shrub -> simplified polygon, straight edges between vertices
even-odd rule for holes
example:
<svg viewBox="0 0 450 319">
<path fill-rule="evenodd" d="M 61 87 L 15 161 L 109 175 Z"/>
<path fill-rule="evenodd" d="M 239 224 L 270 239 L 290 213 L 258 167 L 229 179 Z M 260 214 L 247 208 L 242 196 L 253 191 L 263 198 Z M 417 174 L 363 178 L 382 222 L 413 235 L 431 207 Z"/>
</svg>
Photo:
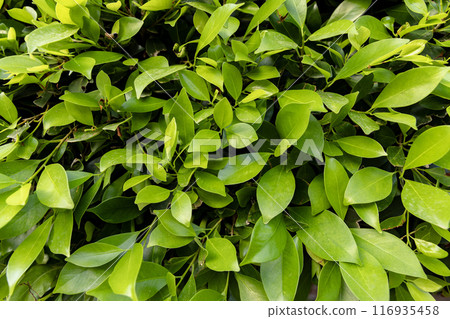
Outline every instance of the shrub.
<svg viewBox="0 0 450 319">
<path fill-rule="evenodd" d="M 448 50 L 448 1 L 385 1 L 355 0 L 314 2 L 305 0 L 231 1 L 190 1 L 38 0 L 28 1 L 2 0 L 0 74 L 2 81 L 0 100 L 0 299 L 19 300 L 307 300 L 433 300 L 432 293 L 450 294 L 445 277 L 450 276 L 448 252 L 450 212 L 450 151 Z M 313 286 L 318 285 L 317 297 L 309 294 Z"/>
</svg>

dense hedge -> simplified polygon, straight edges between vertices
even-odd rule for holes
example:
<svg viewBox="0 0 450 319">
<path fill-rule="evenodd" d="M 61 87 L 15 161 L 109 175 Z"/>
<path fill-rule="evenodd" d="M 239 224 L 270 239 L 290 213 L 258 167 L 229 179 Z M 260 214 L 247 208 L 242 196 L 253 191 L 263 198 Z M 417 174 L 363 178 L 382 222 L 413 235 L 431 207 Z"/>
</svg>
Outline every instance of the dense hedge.
<svg viewBox="0 0 450 319">
<path fill-rule="evenodd" d="M 450 221 L 450 145 L 449 104 L 450 94 L 448 1 L 294 0 L 242 1 L 102 0 L 1 0 L 0 33 L 0 76 L 2 81 L 0 100 L 0 299 L 13 300 L 334 300 L 433 300 L 433 296 L 448 296 Z"/>
</svg>

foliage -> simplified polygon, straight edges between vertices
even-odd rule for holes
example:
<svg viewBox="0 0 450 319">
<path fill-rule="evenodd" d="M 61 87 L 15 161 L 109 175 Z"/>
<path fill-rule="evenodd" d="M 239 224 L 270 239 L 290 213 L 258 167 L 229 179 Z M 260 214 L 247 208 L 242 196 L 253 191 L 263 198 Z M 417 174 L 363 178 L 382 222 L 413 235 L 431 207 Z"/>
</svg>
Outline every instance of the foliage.
<svg viewBox="0 0 450 319">
<path fill-rule="evenodd" d="M 450 127 L 449 123 L 450 75 L 448 69 L 449 1 L 291 0 L 242 1 L 101 0 L 2 0 L 0 27 L 0 80 L 0 300 L 307 300 L 313 285 L 318 285 L 317 300 L 431 300 L 436 293 L 448 296 L 450 221 Z"/>
</svg>

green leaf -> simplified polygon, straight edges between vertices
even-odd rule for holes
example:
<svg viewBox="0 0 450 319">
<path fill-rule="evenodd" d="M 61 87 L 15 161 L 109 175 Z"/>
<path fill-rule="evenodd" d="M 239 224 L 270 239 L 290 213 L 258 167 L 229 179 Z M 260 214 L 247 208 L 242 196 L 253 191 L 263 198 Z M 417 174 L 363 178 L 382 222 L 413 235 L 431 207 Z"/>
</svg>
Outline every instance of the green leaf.
<svg viewBox="0 0 450 319">
<path fill-rule="evenodd" d="M 416 277 L 425 278 L 425 274 L 422 269 L 414 252 L 401 240 L 397 237 L 389 233 L 384 231 L 380 233 L 374 230 L 368 229 L 362 229 L 352 228 L 352 233 L 358 246 L 368 252 L 377 259 L 384 269 L 401 274 Z"/>
<path fill-rule="evenodd" d="M 367 167 L 356 172 L 350 179 L 346 188 L 344 196 L 344 205 L 361 204 L 365 204 L 375 202 L 384 199 L 391 193 L 392 187 L 392 173 L 373 167 Z"/>
<path fill-rule="evenodd" d="M 186 226 L 189 226 L 191 221 L 192 215 L 192 206 L 191 201 L 189 197 L 186 193 L 178 191 L 174 194 L 171 205 L 171 211 L 174 218 L 178 221 Z"/>
<path fill-rule="evenodd" d="M 164 201 L 169 197 L 171 192 L 168 190 L 159 186 L 154 185 L 150 185 L 145 187 L 139 191 L 136 197 L 135 203 L 138 204 L 147 204 L 158 203 Z"/>
<path fill-rule="evenodd" d="M 318 174 L 320 175 L 315 176 L 309 185 L 308 190 L 308 196 L 310 200 L 311 205 L 311 209 L 312 215 L 316 215 L 320 213 L 326 209 L 330 208 L 331 205 L 327 198 L 325 189 L 324 178 L 323 174 Z"/>
<path fill-rule="evenodd" d="M 210 238 L 206 241 L 206 245 L 205 247 L 208 253 L 205 264 L 208 268 L 214 271 L 220 272 L 225 271 L 233 271 L 238 272 L 240 270 L 237 259 L 236 250 L 234 246 L 228 239 L 222 238 Z"/>
<path fill-rule="evenodd" d="M 59 103 L 47 111 L 43 117 L 43 121 L 44 131 L 48 131 L 52 127 L 56 127 L 65 126 L 74 122 L 76 118 L 73 118 L 67 110 L 64 103 Z"/>
<path fill-rule="evenodd" d="M 283 251 L 280 257 L 272 261 L 261 263 L 261 277 L 264 289 L 270 301 L 293 301 L 296 293 L 300 275 L 299 256 L 294 241 L 289 234 L 286 238 L 286 243 Z"/>
<path fill-rule="evenodd" d="M 417 250 L 423 254 L 424 255 L 429 257 L 442 259 L 448 256 L 448 252 L 444 250 L 437 245 L 428 241 L 423 240 L 418 238 L 414 238 L 414 241 L 416 245 Z"/>
<path fill-rule="evenodd" d="M 222 68 L 222 73 L 225 87 L 228 93 L 232 96 L 234 100 L 238 100 L 239 97 L 242 91 L 243 84 L 242 81 L 242 76 L 238 68 L 233 65 L 229 63 L 223 63 Z M 219 126 L 222 128 L 224 126 Z"/>
<path fill-rule="evenodd" d="M 311 41 L 318 41 L 329 38 L 344 34 L 348 32 L 353 24 L 353 22 L 348 20 L 338 20 L 340 21 L 335 21 L 321 28 L 309 36 L 308 40 Z"/>
<path fill-rule="evenodd" d="M 227 135 L 227 139 L 230 146 L 239 149 L 246 147 L 257 140 L 258 140 L 258 136 L 254 128 L 250 124 L 244 123 L 237 123 L 229 126 L 225 129 Z"/>
<path fill-rule="evenodd" d="M 325 164 L 324 175 L 324 184 L 326 195 L 330 204 L 339 216 L 344 219 L 347 212 L 348 207 L 344 203 L 344 194 L 348 184 L 349 180 L 347 173 L 344 168 L 339 162 L 339 161 L 333 158 L 326 158 Z"/>
<path fill-rule="evenodd" d="M 304 245 L 316 255 L 326 260 L 337 261 L 343 261 L 351 263 L 356 263 L 360 262 L 357 246 L 349 229 L 341 218 L 326 210 L 316 216 L 312 216 L 309 207 L 298 207 L 289 209 L 295 213 L 294 217 L 303 225 L 297 233 Z"/>
<path fill-rule="evenodd" d="M 298 140 L 303 134 L 306 130 L 308 126 L 309 122 L 310 109 L 306 106 L 301 104 L 288 104 L 281 109 L 277 115 L 275 124 L 281 138 L 287 139 Z"/>
<path fill-rule="evenodd" d="M 78 27 L 72 25 L 56 23 L 53 23 L 36 29 L 30 33 L 25 37 L 25 41 L 27 44 L 28 49 L 28 53 L 32 53 L 39 47 L 65 39 L 73 35 L 78 31 Z"/>
<path fill-rule="evenodd" d="M 374 158 L 383 156 L 387 155 L 380 143 L 375 140 L 368 137 L 362 136 L 348 136 L 350 137 L 345 137 L 337 140 L 337 142 L 342 149 L 349 154 L 352 155 L 365 158 Z"/>
<path fill-rule="evenodd" d="M 414 283 L 410 282 L 406 282 L 407 287 L 409 292 L 415 301 L 435 301 L 435 300 L 432 296 L 432 295 L 424 291 L 417 287 Z"/>
<path fill-rule="evenodd" d="M 142 27 L 144 23 L 144 22 L 134 17 L 121 17 L 121 18 L 117 20 L 114 24 L 112 28 L 112 32 L 118 34 L 116 41 L 120 43 L 130 39 L 139 32 L 139 31 Z"/>
<path fill-rule="evenodd" d="M 51 208 L 74 209 L 74 204 L 70 194 L 68 180 L 66 172 L 60 164 L 52 164 L 46 166 L 40 177 L 36 187 L 36 193 L 41 203 Z"/>
<path fill-rule="evenodd" d="M 119 261 L 116 265 L 108 280 L 110 286 L 114 293 L 127 296 L 133 299 L 133 300 L 137 300 L 136 289 L 136 283 L 143 257 L 143 249 L 142 244 L 136 243 Z"/>
<path fill-rule="evenodd" d="M 166 248 L 177 248 L 185 246 L 190 243 L 193 239 L 193 237 L 183 237 L 174 235 L 165 229 L 163 225 L 158 225 L 151 233 L 149 238 L 148 247 L 155 246 L 160 246 Z"/>
<path fill-rule="evenodd" d="M 414 141 L 408 153 L 404 167 L 404 169 L 409 169 L 433 163 L 445 156 L 450 150 L 450 143 L 443 142 L 450 140 L 450 125 L 444 125 L 431 128 L 420 134 Z"/>
<path fill-rule="evenodd" d="M 409 9 L 414 12 L 417 13 L 424 15 L 424 16 L 427 15 L 428 11 L 427 6 L 424 0 L 405 0 L 405 3 L 408 8 Z"/>
<path fill-rule="evenodd" d="M 199 291 L 189 300 L 192 301 L 223 301 L 226 299 L 223 295 L 216 291 L 211 289 L 203 289 Z"/>
<path fill-rule="evenodd" d="M 66 258 L 66 261 L 81 267 L 98 267 L 103 265 L 113 260 L 123 252 L 123 250 L 113 245 L 105 243 L 97 242 L 96 243 L 88 244 L 83 246 L 74 252 L 70 257 Z"/>
<path fill-rule="evenodd" d="M 293 173 L 284 166 L 278 165 L 265 173 L 259 182 L 257 188 L 257 200 L 262 216 L 264 223 L 267 223 L 285 210 L 293 198 L 295 190 L 295 179 Z"/>
<path fill-rule="evenodd" d="M 284 34 L 277 32 L 273 30 L 265 30 L 261 32 L 261 42 L 258 48 L 254 53 L 257 54 L 268 51 L 274 51 L 278 52 L 286 50 L 295 49 L 298 47 L 298 44 Z"/>
<path fill-rule="evenodd" d="M 416 130 L 417 130 L 416 123 L 416 119 L 414 116 L 407 114 L 398 113 L 382 112 L 377 112 L 379 113 L 374 113 L 375 116 L 383 120 L 388 121 L 404 124 Z"/>
<path fill-rule="evenodd" d="M 185 89 L 183 88 L 175 102 L 174 98 L 169 102 L 170 104 L 169 109 L 170 119 L 175 118 L 177 124 L 177 128 L 181 142 L 181 145 L 185 145 L 191 142 L 191 141 L 194 136 L 194 123 L 193 110 L 192 105 L 188 97 Z"/>
<path fill-rule="evenodd" d="M 356 204 L 352 205 L 359 217 L 366 223 L 374 228 L 379 232 L 381 233 L 381 228 L 379 218 L 379 214 L 378 207 L 376 203 L 371 203 L 369 204 Z"/>
<path fill-rule="evenodd" d="M 190 146 L 189 144 L 188 152 L 194 152 L 196 153 L 201 152 L 205 153 L 210 152 L 215 152 L 221 147 L 222 143 L 218 132 L 210 130 L 205 129 L 203 130 L 199 130 L 196 134 L 192 140 Z"/>
<path fill-rule="evenodd" d="M 369 7 L 372 1 L 370 0 L 343 0 L 337 7 L 332 14 L 328 22 L 329 23 L 339 20 L 343 19 L 347 19 L 352 21 L 360 16 L 365 13 L 365 12 Z"/>
<path fill-rule="evenodd" d="M 222 129 L 226 127 L 232 123 L 233 117 L 233 110 L 227 98 L 223 98 L 215 105 L 214 110 L 214 120 L 218 126 Z"/>
<path fill-rule="evenodd" d="M 241 263 L 241 266 L 252 263 L 261 263 L 274 260 L 281 256 L 286 244 L 286 237 L 288 234 L 285 228 L 284 220 L 282 215 L 279 215 L 266 224 L 264 224 L 262 218 L 258 219 L 252 232 L 249 249 L 244 259 Z"/>
<path fill-rule="evenodd" d="M 344 79 L 349 77 L 363 70 L 369 66 L 377 64 L 385 60 L 394 55 L 400 51 L 403 45 L 407 44 L 410 41 L 406 39 L 395 38 L 393 39 L 387 39 L 379 41 L 374 42 L 366 46 L 354 54 L 345 64 L 336 76 L 332 83 L 340 79 Z"/>
<path fill-rule="evenodd" d="M 247 276 L 237 273 L 235 273 L 235 277 L 238 284 L 240 297 L 240 301 L 268 301 L 267 295 L 264 290 L 263 284 L 259 281 L 251 277 Z"/>
<path fill-rule="evenodd" d="M 448 193 L 438 188 L 427 185 L 421 183 L 408 180 L 405 180 L 405 184 L 401 194 L 401 197 L 404 207 L 413 214 L 419 218 L 430 223 L 445 229 L 449 228 L 450 218 L 450 210 L 447 208 L 450 207 L 450 197 Z"/>
<path fill-rule="evenodd" d="M 160 222 L 166 230 L 176 236 L 187 237 L 195 236 L 196 234 L 191 224 L 187 226 L 181 223 L 173 217 L 172 211 L 165 209 L 167 210 L 156 210 L 152 211 L 158 216 Z"/>
<path fill-rule="evenodd" d="M 85 292 L 94 289 L 105 281 L 111 273 L 113 269 L 109 264 L 101 267 L 91 268 L 83 268 L 70 263 L 66 263 L 60 273 L 53 293 L 62 293 L 68 295 L 73 295 Z"/>
<path fill-rule="evenodd" d="M 4 70 L 9 73 L 17 74 L 24 73 L 32 73 L 28 70 L 30 70 L 44 66 L 44 63 L 40 60 L 33 56 L 14 55 L 12 56 L 7 56 L 0 59 L 0 69 Z"/>
<path fill-rule="evenodd" d="M 257 26 L 263 22 L 265 20 L 276 10 L 286 1 L 284 0 L 268 0 L 262 5 L 254 15 L 248 26 L 248 27 L 245 33 L 245 36 Z"/>
<path fill-rule="evenodd" d="M 349 99 L 341 95 L 336 93 L 319 91 L 317 93 L 319 94 L 324 104 L 332 111 L 337 114 L 339 113 L 339 112 L 342 108 L 343 107 L 349 103 Z"/>
<path fill-rule="evenodd" d="M 166 10 L 172 8 L 173 4 L 173 1 L 171 0 L 150 0 L 141 6 L 140 7 L 141 10 L 150 11 L 157 11 Z"/>
<path fill-rule="evenodd" d="M 369 253 L 362 249 L 359 249 L 359 254 L 361 257 L 361 265 L 353 264 L 342 262 L 340 263 L 341 273 L 344 280 L 354 295 L 361 301 L 389 301 L 389 288 L 387 275 L 379 262 Z"/>
<path fill-rule="evenodd" d="M 214 68 L 207 66 L 197 66 L 196 70 L 197 74 L 208 82 L 216 86 L 222 91 L 223 91 L 223 82 L 224 82 L 222 74 L 220 71 Z"/>
<path fill-rule="evenodd" d="M 76 72 L 80 73 L 90 80 L 93 67 L 94 67 L 96 62 L 95 59 L 88 57 L 80 57 L 78 56 L 73 59 L 67 62 L 63 65 L 64 69 L 67 70 Z"/>
<path fill-rule="evenodd" d="M 34 230 L 17 248 L 10 257 L 7 268 L 6 273 L 9 289 L 9 296 L 13 293 L 17 283 L 21 277 L 36 259 L 43 248 L 49 236 L 52 225 L 52 218 L 49 218 L 41 225 Z"/>
<path fill-rule="evenodd" d="M 199 51 L 209 44 L 209 43 L 213 41 L 225 24 L 232 13 L 243 4 L 238 5 L 230 3 L 222 6 L 218 8 L 213 12 L 208 20 L 205 25 L 202 33 L 200 37 L 196 51 L 196 56 Z"/>
<path fill-rule="evenodd" d="M 448 68 L 429 66 L 411 69 L 399 74 L 385 87 L 373 104 L 371 108 L 392 108 L 409 106 L 420 101 L 429 95 L 437 86 L 448 72 Z M 424 83 L 423 79 L 428 79 Z"/>
<path fill-rule="evenodd" d="M 324 112 L 328 111 L 324 108 L 321 96 L 317 92 L 310 90 L 290 90 L 288 91 L 284 91 L 279 94 L 278 100 L 281 107 L 282 108 L 290 104 L 305 104 L 312 111 L 320 112 Z"/>
<path fill-rule="evenodd" d="M 317 294 L 316 301 L 338 301 L 340 293 L 342 279 L 340 271 L 340 267 L 338 263 L 330 261 L 327 261 L 320 272 L 318 283 L 318 290 Z"/>
<path fill-rule="evenodd" d="M 438 275 L 446 277 L 450 276 L 450 269 L 443 262 L 438 260 L 438 259 L 426 256 L 421 254 L 416 255 L 421 264 L 426 268 Z"/>
<path fill-rule="evenodd" d="M 224 185 L 233 185 L 242 183 L 247 181 L 255 177 L 264 167 L 270 155 L 269 153 L 250 153 L 248 154 L 242 154 L 228 159 L 226 166 L 218 172 L 218 178 L 223 181 Z"/>
<path fill-rule="evenodd" d="M 182 85 L 186 90 L 188 94 L 197 99 L 205 101 L 209 101 L 209 94 L 208 89 L 204 80 L 198 75 L 194 71 L 183 70 L 179 72 L 180 77 L 180 81 Z"/>
<path fill-rule="evenodd" d="M 134 205 L 135 197 L 112 197 L 102 202 L 98 205 L 92 208 L 89 208 L 88 211 L 93 213 L 99 217 L 99 218 L 108 223 L 121 223 L 132 220 L 141 214 L 141 212 L 136 205 Z"/>
<path fill-rule="evenodd" d="M 11 123 L 13 123 L 18 117 L 17 109 L 10 99 L 6 96 L 4 92 L 0 92 L 0 103 L 2 106 L 0 109 L 0 115 L 7 121 Z"/>
<path fill-rule="evenodd" d="M 50 236 L 49 240 L 48 245 L 51 251 L 55 254 L 62 254 L 66 256 L 66 257 L 70 256 L 70 247 L 73 228 L 73 212 L 70 210 L 58 210 Z"/>
<path fill-rule="evenodd" d="M 285 5 L 286 8 L 289 13 L 289 14 L 294 20 L 298 27 L 302 30 L 304 29 L 307 13 L 307 1 L 305 0 L 286 0 Z"/>
<path fill-rule="evenodd" d="M 206 172 L 198 171 L 196 173 L 195 171 L 196 182 L 199 187 L 204 190 L 208 192 L 217 194 L 222 196 L 226 196 L 226 192 L 224 183 L 217 177 L 216 176 Z"/>
<path fill-rule="evenodd" d="M 146 68 L 134 81 L 134 85 L 136 92 L 137 98 L 139 98 L 146 87 L 152 83 L 170 75 L 186 68 L 186 65 L 170 65 L 172 66 L 153 68 Z"/>
</svg>

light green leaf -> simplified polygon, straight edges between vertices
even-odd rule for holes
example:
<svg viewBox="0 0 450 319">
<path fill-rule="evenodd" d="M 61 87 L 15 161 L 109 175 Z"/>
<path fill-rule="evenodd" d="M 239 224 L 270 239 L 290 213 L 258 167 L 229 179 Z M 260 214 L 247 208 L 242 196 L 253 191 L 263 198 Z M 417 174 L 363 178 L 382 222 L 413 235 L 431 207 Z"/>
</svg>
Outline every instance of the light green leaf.
<svg viewBox="0 0 450 319">
<path fill-rule="evenodd" d="M 375 202 L 384 199 L 391 193 L 392 187 L 392 173 L 373 167 L 366 167 L 356 172 L 349 180 L 344 196 L 344 205 L 361 204 L 365 204 Z"/>
<path fill-rule="evenodd" d="M 222 143 L 218 132 L 206 129 L 202 130 L 199 130 L 194 137 L 188 149 L 188 152 L 201 152 L 205 153 L 210 152 L 215 152 L 221 147 Z"/>
<path fill-rule="evenodd" d="M 268 51 L 274 51 L 278 52 L 286 50 L 295 49 L 298 47 L 298 44 L 292 40 L 292 39 L 281 33 L 277 32 L 273 30 L 265 30 L 261 32 L 261 42 L 258 48 L 254 53 L 257 54 Z"/>
<path fill-rule="evenodd" d="M 241 154 L 231 158 L 228 158 L 228 161 L 225 167 L 218 172 L 218 178 L 223 181 L 224 185 L 231 185 L 240 184 L 249 180 L 253 178 L 262 170 L 271 154 L 269 153 L 250 153 L 248 154 Z"/>
<path fill-rule="evenodd" d="M 237 272 L 241 270 L 240 269 L 238 263 L 236 249 L 232 243 L 228 239 L 222 238 L 208 238 L 205 247 L 208 253 L 205 264 L 208 268 L 214 271 L 220 272 L 227 271 L 233 271 Z"/>
<path fill-rule="evenodd" d="M 343 150 L 349 154 L 352 155 L 365 158 L 374 158 L 383 156 L 387 155 L 380 143 L 375 140 L 365 136 L 350 136 L 339 139 L 336 141 Z"/>
<path fill-rule="evenodd" d="M 191 237 L 196 235 L 196 234 L 191 224 L 187 226 L 181 223 L 176 219 L 174 217 L 170 210 L 166 209 L 167 210 L 155 210 L 153 211 L 158 218 L 160 223 L 163 225 L 166 230 L 176 236 L 185 237 Z"/>
<path fill-rule="evenodd" d="M 54 223 L 50 236 L 49 240 L 48 245 L 51 251 L 55 254 L 61 254 L 70 257 L 70 248 L 73 229 L 73 210 L 56 210 L 57 214 Z"/>
<path fill-rule="evenodd" d="M 250 124 L 244 123 L 237 123 L 229 126 L 225 129 L 227 135 L 227 139 L 230 146 L 239 149 L 246 147 L 257 140 L 258 140 L 258 136 L 254 128 Z"/>
<path fill-rule="evenodd" d="M 330 23 L 339 20 L 343 19 L 347 19 L 352 21 L 364 14 L 369 7 L 372 1 L 370 0 L 343 0 L 337 7 L 332 14 L 330 18 L 327 23 Z"/>
<path fill-rule="evenodd" d="M 160 246 L 166 248 L 177 248 L 185 246 L 190 243 L 193 239 L 193 237 L 183 237 L 174 235 L 165 229 L 163 225 L 158 225 L 151 233 L 149 238 L 148 247 L 155 246 Z"/>
<path fill-rule="evenodd" d="M 416 245 L 417 250 L 426 256 L 440 259 L 445 258 L 448 256 L 448 252 L 444 250 L 440 247 L 437 245 L 431 242 L 417 238 L 413 238 Z"/>
<path fill-rule="evenodd" d="M 30 33 L 25 37 L 25 41 L 27 44 L 28 49 L 28 53 L 32 53 L 39 47 L 68 38 L 74 34 L 78 31 L 78 27 L 71 25 L 57 23 L 53 23 L 36 29 Z"/>
<path fill-rule="evenodd" d="M 351 263 L 356 263 L 360 262 L 357 246 L 353 237 L 349 229 L 342 219 L 327 210 L 313 217 L 309 207 L 297 207 L 288 209 L 296 214 L 292 216 L 301 223 L 302 227 L 297 233 L 304 245 L 316 255 L 326 260 L 337 261 L 345 261 Z"/>
<path fill-rule="evenodd" d="M 83 75 L 88 79 L 90 80 L 93 67 L 94 67 L 96 62 L 95 59 L 88 57 L 80 57 L 78 56 L 70 60 L 63 65 L 64 69 L 67 70 L 77 72 Z"/>
<path fill-rule="evenodd" d="M 415 181 L 405 180 L 405 185 L 401 193 L 401 197 L 404 207 L 413 214 L 419 218 L 430 223 L 445 229 L 449 228 L 450 218 L 450 195 L 445 191 L 438 188 L 423 184 Z"/>
<path fill-rule="evenodd" d="M 235 273 L 235 277 L 238 284 L 240 297 L 240 301 L 268 301 L 267 295 L 265 293 L 263 285 L 261 282 L 251 277 L 247 276 L 237 273 Z"/>
<path fill-rule="evenodd" d="M 220 71 L 212 67 L 208 66 L 197 66 L 196 70 L 197 74 L 208 82 L 216 86 L 222 91 L 223 91 L 223 82 L 224 82 L 222 74 Z"/>
<path fill-rule="evenodd" d="M 46 166 L 40 177 L 36 187 L 36 193 L 41 203 L 51 208 L 74 209 L 74 203 L 71 197 L 69 187 L 67 175 L 63 167 L 59 164 L 52 164 Z"/>
<path fill-rule="evenodd" d="M 76 120 L 68 112 L 66 108 L 64 103 L 59 103 L 54 106 L 48 110 L 45 114 L 43 118 L 43 124 L 45 132 L 52 127 L 56 127 L 65 126 L 74 122 Z"/>
<path fill-rule="evenodd" d="M 6 273 L 9 289 L 9 294 L 11 296 L 17 283 L 21 277 L 36 259 L 43 248 L 49 236 L 52 225 L 52 218 L 49 218 L 41 225 L 34 230 L 17 248 L 10 257 L 7 268 Z"/>
<path fill-rule="evenodd" d="M 376 203 L 371 203 L 369 204 L 356 204 L 352 205 L 359 217 L 366 223 L 374 228 L 379 232 L 381 233 L 381 229 L 379 219 L 379 214 L 378 207 Z"/>
<path fill-rule="evenodd" d="M 417 130 L 416 122 L 416 118 L 412 115 L 400 113 L 384 112 L 380 112 L 372 114 L 379 118 L 383 120 L 388 121 L 404 124 L 416 130 Z"/>
<path fill-rule="evenodd" d="M 103 265 L 111 261 L 121 254 L 123 250 L 113 245 L 105 243 L 97 242 L 96 243 L 88 244 L 83 246 L 74 252 L 70 257 L 66 258 L 66 261 L 81 267 L 98 267 Z"/>
<path fill-rule="evenodd" d="M 366 46 L 353 55 L 344 65 L 335 78 L 332 82 L 342 79 L 347 78 L 363 70 L 368 67 L 379 63 L 385 60 L 394 55 L 400 51 L 403 45 L 407 44 L 410 41 L 407 39 L 393 38 L 395 39 L 388 39 L 377 41 Z"/>
<path fill-rule="evenodd" d="M 239 97 L 242 91 L 243 84 L 242 81 L 242 76 L 238 68 L 233 65 L 229 63 L 223 63 L 222 68 L 222 73 L 225 87 L 228 93 L 232 96 L 234 100 L 238 100 Z"/>
<path fill-rule="evenodd" d="M 286 1 L 284 0 L 268 0 L 262 5 L 254 15 L 248 26 L 248 27 L 245 33 L 245 36 L 257 26 L 263 22 L 265 20 L 276 10 Z"/>
<path fill-rule="evenodd" d="M 282 215 L 279 215 L 266 224 L 264 224 L 262 218 L 258 219 L 253 229 L 250 241 L 250 245 L 247 253 L 244 259 L 241 263 L 241 266 L 252 263 L 261 263 L 275 260 L 281 256 L 286 244 L 286 237 L 288 234 L 285 228 L 285 224 Z"/>
<path fill-rule="evenodd" d="M 427 292 L 424 291 L 416 286 L 414 283 L 410 282 L 406 282 L 407 287 L 409 292 L 415 301 L 435 301 L 435 300 L 432 295 Z"/>
<path fill-rule="evenodd" d="M 190 143 L 194 135 L 194 125 L 193 108 L 185 89 L 183 88 L 180 92 L 178 97 L 175 102 L 175 99 L 170 100 L 168 109 L 170 115 L 170 119 L 175 118 L 176 120 L 179 137 L 182 146 Z"/>
<path fill-rule="evenodd" d="M 142 262 L 143 256 L 143 249 L 142 244 L 136 243 L 119 261 L 116 265 L 108 280 L 110 286 L 114 293 L 127 296 L 133 299 L 133 300 L 137 300 L 136 289 L 136 283 L 140 267 Z"/>
<path fill-rule="evenodd" d="M 13 123 L 18 117 L 17 109 L 10 99 L 6 96 L 4 92 L 0 92 L 0 104 L 1 106 L 0 111 L 0 115 L 7 121 L 11 123 Z"/>
<path fill-rule="evenodd" d="M 404 169 L 409 169 L 433 163 L 445 156 L 450 150 L 450 143 L 444 141 L 450 141 L 450 125 L 444 125 L 431 128 L 423 132 L 415 139 L 408 153 L 405 164 Z"/>
<path fill-rule="evenodd" d="M 362 249 L 359 249 L 359 254 L 361 257 L 361 265 L 353 264 L 342 262 L 340 264 L 342 277 L 354 295 L 361 301 L 389 301 L 389 288 L 387 275 L 380 263 L 369 253 Z"/>
<path fill-rule="evenodd" d="M 329 202 L 338 215 L 344 220 L 348 207 L 344 203 L 344 194 L 348 184 L 349 179 L 344 167 L 336 159 L 327 157 L 325 162 L 324 177 L 324 181 L 325 191 Z"/>
<path fill-rule="evenodd" d="M 155 81 L 157 81 L 163 78 L 186 68 L 186 65 L 171 65 L 171 66 L 155 68 L 150 68 L 146 69 L 134 80 L 134 84 L 136 92 L 137 98 L 139 98 L 146 87 Z"/>
<path fill-rule="evenodd" d="M 424 0 L 405 0 L 405 3 L 408 8 L 409 9 L 414 12 L 417 13 L 421 14 L 425 16 L 428 12 L 427 6 Z"/>
<path fill-rule="evenodd" d="M 186 226 L 189 226 L 191 221 L 192 215 L 192 206 L 191 201 L 189 197 L 186 193 L 178 191 L 174 194 L 171 205 L 171 211 L 174 218 L 178 221 Z"/>
<path fill-rule="evenodd" d="M 337 114 L 339 113 L 339 112 L 342 108 L 343 107 L 349 103 L 349 99 L 339 94 L 331 92 L 327 92 L 320 91 L 316 92 L 319 94 L 324 104 L 332 111 Z"/>
<path fill-rule="evenodd" d="M 147 204 L 158 203 L 166 200 L 170 195 L 170 190 L 164 188 L 159 186 L 154 185 L 150 185 L 145 187 L 139 191 L 136 197 L 135 203 L 138 204 Z"/>
<path fill-rule="evenodd" d="M 263 220 L 266 224 L 276 216 L 283 212 L 287 207 L 293 198 L 295 190 L 295 179 L 293 173 L 284 166 L 282 165 L 278 165 L 265 173 L 259 182 L 257 188 L 257 202 L 262 215 Z"/>
<path fill-rule="evenodd" d="M 216 176 L 206 172 L 200 171 L 196 171 L 195 174 L 197 185 L 202 189 L 208 192 L 217 194 L 222 196 L 226 196 L 226 192 L 224 183 Z"/>
<path fill-rule="evenodd" d="M 141 10 L 150 11 L 157 11 L 166 10 L 172 8 L 173 4 L 173 1 L 171 0 L 150 0 L 141 6 L 140 7 Z"/>
<path fill-rule="evenodd" d="M 431 66 L 428 66 L 411 69 L 399 74 L 384 88 L 372 106 L 373 109 L 378 108 L 392 108 L 409 106 L 420 101 L 429 95 L 437 86 L 448 72 L 448 68 Z M 423 81 L 423 79 L 427 79 L 427 81 Z"/>
<path fill-rule="evenodd" d="M 222 129 L 226 127 L 232 123 L 233 117 L 233 110 L 227 98 L 223 98 L 215 105 L 214 110 L 214 120 L 218 126 Z"/>
<path fill-rule="evenodd" d="M 450 276 L 450 269 L 441 261 L 435 258 L 430 257 L 420 254 L 416 255 L 421 264 L 426 268 L 438 275 L 446 277 Z"/>
<path fill-rule="evenodd" d="M 281 109 L 278 114 L 275 122 L 277 130 L 280 134 L 281 138 L 288 139 L 298 140 L 303 134 L 306 130 L 308 126 L 309 122 L 309 117 L 311 110 L 306 105 L 298 104 L 288 104 Z"/>
<path fill-rule="evenodd" d="M 340 293 L 342 279 L 340 271 L 340 268 L 338 263 L 331 261 L 327 261 L 323 267 L 320 272 L 318 283 L 318 290 L 317 294 L 316 301 L 338 301 Z"/>
<path fill-rule="evenodd" d="M 284 91 L 279 94 L 278 102 L 279 102 L 281 109 L 290 104 L 305 104 L 313 112 L 328 112 L 323 105 L 322 100 L 320 96 L 317 92 L 310 90 L 291 90 L 287 91 Z"/>
<path fill-rule="evenodd" d="M 260 269 L 263 286 L 266 293 L 270 301 L 292 301 L 294 300 L 300 275 L 299 256 L 294 241 L 289 234 L 286 238 L 286 243 L 283 251 L 280 257 L 272 261 L 262 263 Z"/>
<path fill-rule="evenodd" d="M 307 14 L 307 0 L 286 0 L 285 5 L 286 8 L 289 13 L 289 14 L 294 20 L 299 28 L 303 31 Z"/>
<path fill-rule="evenodd" d="M 361 229 L 353 228 L 351 231 L 358 246 L 368 252 L 377 259 L 384 269 L 401 274 L 416 277 L 425 278 L 426 276 L 414 252 L 399 238 L 389 233 L 384 231 L 381 233 L 371 229 Z"/>
<path fill-rule="evenodd" d="M 232 13 L 243 4 L 234 4 L 230 3 L 222 6 L 218 8 L 213 12 L 208 20 L 205 25 L 202 33 L 200 37 L 196 51 L 196 56 L 199 51 L 209 44 L 209 43 L 213 41 L 225 24 Z"/>
<path fill-rule="evenodd" d="M 323 173 L 318 175 L 316 175 L 309 185 L 308 190 L 308 194 L 310 201 L 311 205 L 311 209 L 312 215 L 316 215 L 327 209 L 331 206 L 326 195 Z"/>
<path fill-rule="evenodd" d="M 338 20 L 340 21 L 335 21 L 321 28 L 309 36 L 308 40 L 311 41 L 318 41 L 329 38 L 344 34 L 348 32 L 353 24 L 353 22 L 349 20 Z"/>
</svg>

